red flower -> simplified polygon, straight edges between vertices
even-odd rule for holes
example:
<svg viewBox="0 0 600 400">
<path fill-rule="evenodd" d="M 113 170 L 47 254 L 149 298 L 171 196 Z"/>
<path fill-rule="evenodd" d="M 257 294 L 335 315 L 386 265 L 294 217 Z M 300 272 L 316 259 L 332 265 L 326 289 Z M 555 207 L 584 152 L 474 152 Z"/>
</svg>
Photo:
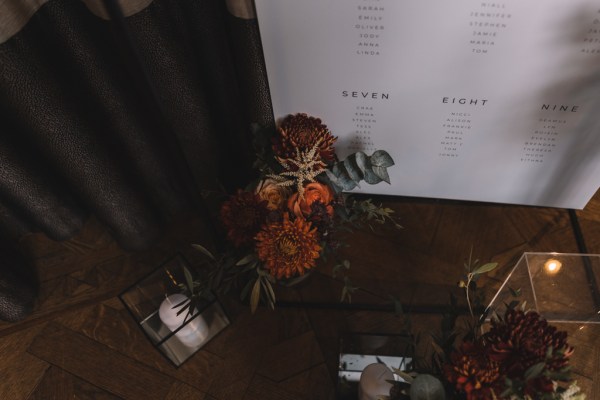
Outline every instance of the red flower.
<svg viewBox="0 0 600 400">
<path fill-rule="evenodd" d="M 296 151 L 306 152 L 312 149 L 316 145 L 318 145 L 318 152 L 320 160 L 326 163 L 330 163 L 335 161 L 335 153 L 333 145 L 337 138 L 332 135 L 326 125 L 322 124 L 321 120 L 304 114 L 288 115 L 282 122 L 278 130 L 278 135 L 274 139 L 273 144 L 273 148 L 275 155 L 282 159 L 296 158 Z"/>
<path fill-rule="evenodd" d="M 224 203 L 221 209 L 221 219 L 227 230 L 227 235 L 236 247 L 252 243 L 255 236 L 265 222 L 268 213 L 267 202 L 259 198 L 256 194 L 239 190 L 237 193 Z"/>
<path fill-rule="evenodd" d="M 451 363 L 444 366 L 444 373 L 448 381 L 453 384 L 458 391 L 466 394 L 467 400 L 493 400 L 492 389 L 497 397 L 501 393 L 503 381 L 501 379 L 499 364 L 487 357 L 486 350 L 481 343 L 463 342 L 458 350 L 452 353 L 451 358 Z"/>
<path fill-rule="evenodd" d="M 534 365 L 541 363 L 545 364 L 544 371 L 558 372 L 567 367 L 569 358 L 574 349 L 567 343 L 567 332 L 557 331 L 556 327 L 550 325 L 536 312 L 525 312 L 512 309 L 508 309 L 503 319 L 499 320 L 492 320 L 492 326 L 489 332 L 484 335 L 484 339 L 489 349 L 489 358 L 502 364 L 507 378 L 523 380 L 525 372 Z M 552 381 L 541 373 L 538 377 L 528 380 L 524 393 L 535 398 L 537 394 L 554 392 Z"/>
</svg>

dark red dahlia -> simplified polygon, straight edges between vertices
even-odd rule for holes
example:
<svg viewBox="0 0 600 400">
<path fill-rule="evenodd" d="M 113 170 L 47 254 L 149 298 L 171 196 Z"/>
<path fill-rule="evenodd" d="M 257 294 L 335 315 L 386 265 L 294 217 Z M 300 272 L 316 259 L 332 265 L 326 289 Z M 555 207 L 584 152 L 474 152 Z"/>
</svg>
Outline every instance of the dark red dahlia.
<svg viewBox="0 0 600 400">
<path fill-rule="evenodd" d="M 237 247 L 244 245 L 253 243 L 254 238 L 264 224 L 269 213 L 266 200 L 261 200 L 255 193 L 239 190 L 236 194 L 232 196 L 222 205 L 220 214 L 222 222 L 226 228 L 228 239 Z"/>
<path fill-rule="evenodd" d="M 569 358 L 574 349 L 567 343 L 567 333 L 556 329 L 556 327 L 550 325 L 536 312 L 524 312 L 519 310 L 509 309 L 502 320 L 492 320 L 491 329 L 483 337 L 489 349 L 489 357 L 502 365 L 502 370 L 507 377 L 513 379 L 524 380 L 525 372 L 534 365 L 541 363 L 545 364 L 544 371 L 559 372 L 568 366 Z M 551 380 L 542 374 L 526 382 L 525 394 L 535 398 L 536 394 L 553 392 L 553 385 Z"/>
<path fill-rule="evenodd" d="M 304 114 L 297 114 L 287 116 L 280 125 L 276 136 L 273 141 L 273 150 L 275 155 L 283 159 L 295 159 L 297 150 L 304 152 L 311 150 L 316 145 L 318 145 L 318 153 L 321 160 L 326 163 L 331 163 L 335 161 L 335 154 L 333 145 L 337 138 L 332 135 L 326 125 L 322 124 L 321 120 Z"/>
</svg>

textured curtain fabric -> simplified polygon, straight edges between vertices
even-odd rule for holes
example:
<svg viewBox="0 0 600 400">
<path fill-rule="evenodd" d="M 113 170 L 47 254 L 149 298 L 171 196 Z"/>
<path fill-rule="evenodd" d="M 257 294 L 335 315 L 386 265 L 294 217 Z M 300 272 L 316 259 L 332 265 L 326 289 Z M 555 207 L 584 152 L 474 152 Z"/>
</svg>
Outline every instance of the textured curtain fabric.
<svg viewBox="0 0 600 400">
<path fill-rule="evenodd" d="M 180 212 L 202 206 L 202 191 L 223 187 L 230 190 L 248 180 L 251 162 L 249 124 L 255 122 L 265 125 L 273 123 L 256 20 L 229 15 L 223 0 L 121 0 L 120 5 L 125 17 L 120 26 L 100 1 L 50 0 L 0 1 L 0 224 L 3 235 L 14 238 L 32 231 L 41 231 L 55 240 L 64 240 L 77 233 L 90 213 L 107 225 L 123 249 L 144 249 L 158 237 L 161 227 Z M 0 309 L 4 307 L 1 294 L 10 284 L 21 285 L 21 281 L 6 270 L 11 262 L 0 266 Z"/>
</svg>

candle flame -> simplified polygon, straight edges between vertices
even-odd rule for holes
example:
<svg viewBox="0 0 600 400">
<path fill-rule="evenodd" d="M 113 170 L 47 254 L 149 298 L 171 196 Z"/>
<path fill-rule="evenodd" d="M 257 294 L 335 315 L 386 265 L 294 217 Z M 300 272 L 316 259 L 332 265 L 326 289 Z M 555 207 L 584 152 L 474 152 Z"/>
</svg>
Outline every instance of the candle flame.
<svg viewBox="0 0 600 400">
<path fill-rule="evenodd" d="M 552 275 L 557 274 L 560 270 L 562 266 L 561 262 L 555 259 L 550 259 L 545 262 L 544 267 L 545 270 L 548 274 Z"/>
</svg>

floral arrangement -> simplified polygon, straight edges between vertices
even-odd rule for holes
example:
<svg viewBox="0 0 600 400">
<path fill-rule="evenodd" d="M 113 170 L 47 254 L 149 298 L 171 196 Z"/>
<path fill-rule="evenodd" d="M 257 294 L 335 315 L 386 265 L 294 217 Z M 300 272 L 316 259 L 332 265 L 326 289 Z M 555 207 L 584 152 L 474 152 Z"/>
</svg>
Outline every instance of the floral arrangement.
<svg viewBox="0 0 600 400">
<path fill-rule="evenodd" d="M 462 326 L 457 323 L 456 300 L 452 300 L 452 311 L 444 316 L 441 333 L 432 335 L 434 351 L 430 362 L 412 366 L 410 371 L 393 370 L 404 380 L 394 382 L 390 396 L 384 395 L 381 399 L 443 399 L 447 398 L 473 400 L 536 400 L 540 399 L 557 400 L 583 400 L 585 396 L 570 375 L 569 359 L 575 349 L 568 343 L 567 333 L 551 325 L 535 311 L 526 311 L 526 303 L 518 302 L 519 290 L 513 290 L 514 301 L 509 304 L 501 315 L 494 313 L 487 323 L 489 311 L 481 307 L 483 299 L 476 283 L 480 276 L 496 268 L 497 263 L 490 263 L 479 266 L 470 259 L 465 265 L 467 273 L 459 285 L 464 291 L 470 315 Z M 483 310 L 478 316 L 474 310 Z"/>
<path fill-rule="evenodd" d="M 303 276 L 315 269 L 321 260 L 335 254 L 342 244 L 340 231 L 360 227 L 366 224 L 390 222 L 399 227 L 392 217 L 392 210 L 375 204 L 370 200 L 356 200 L 343 192 L 359 186 L 363 181 L 369 184 L 391 183 L 387 169 L 395 164 L 392 158 L 385 150 L 377 150 L 370 156 L 360 151 L 350 155 L 343 160 L 338 159 L 334 146 L 337 139 L 319 119 L 302 113 L 285 117 L 275 130 L 254 127 L 255 168 L 258 172 L 258 179 L 226 199 L 220 209 L 220 217 L 229 245 L 228 250 L 217 258 L 200 245 L 194 245 L 211 260 L 212 267 L 209 278 L 211 288 L 224 293 L 234 285 L 241 284 L 241 298 L 249 297 L 253 313 L 261 300 L 273 308 L 276 302 L 273 284 L 286 282 Z M 342 300 L 350 298 L 353 289 L 349 279 L 345 276 Z M 334 268 L 336 273 L 349 268 L 349 261 L 343 260 Z"/>
</svg>

